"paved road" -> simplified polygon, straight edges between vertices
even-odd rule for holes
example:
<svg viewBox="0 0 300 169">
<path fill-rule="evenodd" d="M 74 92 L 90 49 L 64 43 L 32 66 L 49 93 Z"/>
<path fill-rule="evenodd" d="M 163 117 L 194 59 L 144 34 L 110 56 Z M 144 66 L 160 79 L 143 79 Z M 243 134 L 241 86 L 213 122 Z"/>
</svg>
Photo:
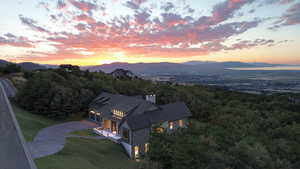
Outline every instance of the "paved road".
<svg viewBox="0 0 300 169">
<path fill-rule="evenodd" d="M 28 146 L 31 153 L 34 159 L 43 157 L 54 154 L 62 150 L 65 144 L 65 141 L 67 137 L 79 137 L 81 136 L 77 136 L 69 135 L 70 132 L 82 130 L 86 129 L 90 129 L 96 127 L 96 125 L 90 122 L 86 121 L 80 121 L 76 122 L 69 122 L 48 127 L 41 130 L 34 139 L 33 142 L 28 143 Z M 105 137 L 100 136 L 98 137 L 82 137 L 80 138 L 84 138 L 103 139 Z"/>
<path fill-rule="evenodd" d="M 0 79 L 0 84 L 1 82 L 3 86 L 7 96 L 10 97 L 14 97 L 16 94 L 17 90 L 11 82 L 12 81 L 10 81 L 7 79 Z"/>
<path fill-rule="evenodd" d="M 37 169 L 28 150 L 23 136 L 11 107 L 10 103 L 6 95 L 5 90 L 9 90 L 8 93 L 13 95 L 13 91 L 9 89 L 8 82 L 0 79 L 0 169 Z"/>
</svg>

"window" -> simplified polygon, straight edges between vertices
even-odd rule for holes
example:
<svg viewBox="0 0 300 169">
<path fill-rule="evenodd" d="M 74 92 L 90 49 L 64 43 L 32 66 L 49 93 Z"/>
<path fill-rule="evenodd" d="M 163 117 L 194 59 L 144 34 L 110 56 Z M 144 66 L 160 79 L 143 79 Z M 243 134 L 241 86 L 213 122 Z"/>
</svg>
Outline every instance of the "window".
<svg viewBox="0 0 300 169">
<path fill-rule="evenodd" d="M 184 126 L 184 121 L 183 120 L 179 120 L 179 126 L 182 127 Z"/>
<path fill-rule="evenodd" d="M 174 129 L 174 122 L 169 122 L 169 129 L 172 129 L 170 130 Z"/>
<path fill-rule="evenodd" d="M 123 134 L 122 132 L 123 139 L 127 142 L 129 142 L 129 130 L 124 128 L 123 129 Z"/>
<path fill-rule="evenodd" d="M 157 133 L 163 133 L 164 131 L 165 130 L 161 127 L 157 127 L 159 128 L 156 128 Z"/>
<path fill-rule="evenodd" d="M 134 157 L 137 158 L 139 157 L 139 146 L 134 146 Z"/>
<path fill-rule="evenodd" d="M 96 121 L 99 122 L 100 122 L 100 116 L 98 115 L 96 115 Z"/>
<path fill-rule="evenodd" d="M 145 152 L 146 154 L 149 150 L 149 143 L 146 143 L 145 146 Z"/>
<path fill-rule="evenodd" d="M 115 116 L 119 118 L 123 118 L 125 115 L 125 113 L 115 109 L 113 109 L 112 112 Z"/>
<path fill-rule="evenodd" d="M 90 118 L 91 120 L 95 120 L 95 112 L 94 111 L 90 111 Z"/>
</svg>

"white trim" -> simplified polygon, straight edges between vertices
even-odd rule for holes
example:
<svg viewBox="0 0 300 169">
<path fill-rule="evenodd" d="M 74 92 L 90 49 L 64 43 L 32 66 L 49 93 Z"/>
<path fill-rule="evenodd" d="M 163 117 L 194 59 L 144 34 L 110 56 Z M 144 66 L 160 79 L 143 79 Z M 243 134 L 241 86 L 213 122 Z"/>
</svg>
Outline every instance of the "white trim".
<svg viewBox="0 0 300 169">
<path fill-rule="evenodd" d="M 123 142 L 121 142 L 122 147 L 123 146 L 130 158 L 132 158 L 132 146 L 130 144 Z"/>
</svg>

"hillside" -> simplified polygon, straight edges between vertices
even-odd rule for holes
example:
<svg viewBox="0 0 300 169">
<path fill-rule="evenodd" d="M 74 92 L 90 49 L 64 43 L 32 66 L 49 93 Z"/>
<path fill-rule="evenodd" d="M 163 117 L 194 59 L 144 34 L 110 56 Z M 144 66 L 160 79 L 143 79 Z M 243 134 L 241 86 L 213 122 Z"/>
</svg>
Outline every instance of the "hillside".
<svg viewBox="0 0 300 169">
<path fill-rule="evenodd" d="M 47 66 L 42 65 L 40 64 L 29 62 L 24 62 L 16 64 L 21 67 L 24 70 L 30 70 L 28 71 L 32 70 L 45 69 L 47 69 Z M 4 67 L 9 64 L 14 64 L 11 62 L 9 62 L 5 60 L 0 60 L 0 67 Z"/>
<path fill-rule="evenodd" d="M 7 65 L 8 64 L 10 63 L 4 60 L 1 60 L 0 58 L 0 67 L 3 67 Z"/>
<path fill-rule="evenodd" d="M 35 70 L 42 69 L 46 69 L 46 67 L 42 65 L 33 63 L 31 62 L 25 62 L 17 64 L 23 69 L 26 70 Z"/>
</svg>

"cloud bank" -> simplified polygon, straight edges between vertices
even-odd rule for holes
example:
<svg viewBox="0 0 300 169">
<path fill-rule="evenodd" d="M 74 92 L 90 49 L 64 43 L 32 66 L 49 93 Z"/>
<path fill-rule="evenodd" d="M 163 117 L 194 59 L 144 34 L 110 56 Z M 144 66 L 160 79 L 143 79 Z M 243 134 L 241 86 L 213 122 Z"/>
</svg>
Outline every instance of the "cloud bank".
<svg viewBox="0 0 300 169">
<path fill-rule="evenodd" d="M 66 58 L 70 59 L 77 58 L 86 58 L 90 56 L 100 55 L 104 53 L 112 53 L 118 51 L 124 52 L 129 57 L 188 57 L 199 56 L 221 51 L 225 51 L 247 49 L 260 46 L 272 46 L 278 44 L 275 40 L 258 38 L 254 40 L 235 41 L 228 44 L 229 40 L 250 30 L 258 27 L 267 19 L 261 18 L 254 18 L 242 21 L 234 20 L 241 9 L 245 7 L 260 2 L 260 6 L 276 4 L 279 5 L 291 5 L 283 15 L 274 24 L 271 29 L 278 29 L 285 26 L 300 24 L 300 3 L 297 3 L 293 0 L 267 0 L 263 2 L 256 0 L 228 0 L 215 4 L 212 8 L 210 15 L 195 15 L 198 9 L 193 9 L 188 5 L 182 6 L 178 6 L 172 2 L 161 1 L 157 4 L 153 4 L 146 0 L 113 1 L 113 3 L 121 4 L 124 11 L 130 11 L 121 15 L 114 15 L 110 13 L 108 4 L 103 1 L 71 0 L 59 0 L 50 6 L 53 1 L 44 2 L 49 14 L 49 27 L 45 27 L 35 20 L 22 15 L 19 16 L 21 23 L 32 30 L 38 38 L 43 39 L 38 42 L 34 42 L 23 36 L 19 37 L 10 34 L 6 34 L 0 37 L 0 45 L 8 45 L 16 47 L 22 47 L 33 48 L 38 43 L 46 43 L 56 49 L 55 52 L 49 53 L 45 52 L 31 53 L 30 58 L 48 59 L 51 60 Z M 256 11 L 251 9 L 249 13 L 253 13 Z"/>
</svg>

